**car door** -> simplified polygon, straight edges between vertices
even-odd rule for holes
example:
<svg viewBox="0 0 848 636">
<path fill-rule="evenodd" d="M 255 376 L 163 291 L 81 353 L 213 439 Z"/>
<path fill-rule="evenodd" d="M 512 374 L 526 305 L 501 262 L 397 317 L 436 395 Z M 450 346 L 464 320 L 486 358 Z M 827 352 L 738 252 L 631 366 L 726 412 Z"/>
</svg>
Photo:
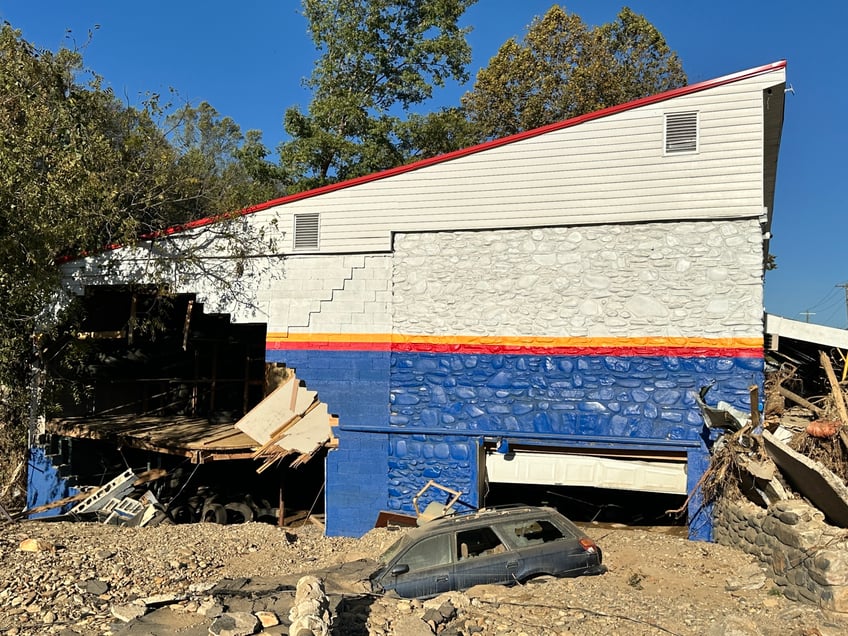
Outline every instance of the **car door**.
<svg viewBox="0 0 848 636">
<path fill-rule="evenodd" d="M 521 570 L 521 558 L 513 551 L 509 550 L 494 530 L 489 525 L 457 532 L 455 536 L 457 560 L 454 569 L 454 589 L 466 589 L 475 585 L 507 583 L 514 581 L 516 574 Z"/>
<path fill-rule="evenodd" d="M 386 572 L 380 577 L 380 583 L 386 590 L 393 589 L 401 596 L 409 598 L 435 596 L 451 589 L 452 545 L 451 546 L 452 533 L 443 533 L 421 539 L 410 546 L 387 566 Z"/>
<path fill-rule="evenodd" d="M 552 519 L 541 516 L 533 518 L 525 518 L 502 524 L 498 528 L 520 556 L 520 566 L 517 575 L 521 579 L 543 573 L 564 576 L 578 574 L 586 570 L 592 557 L 580 544 L 577 536 L 568 528 L 556 523 Z"/>
</svg>

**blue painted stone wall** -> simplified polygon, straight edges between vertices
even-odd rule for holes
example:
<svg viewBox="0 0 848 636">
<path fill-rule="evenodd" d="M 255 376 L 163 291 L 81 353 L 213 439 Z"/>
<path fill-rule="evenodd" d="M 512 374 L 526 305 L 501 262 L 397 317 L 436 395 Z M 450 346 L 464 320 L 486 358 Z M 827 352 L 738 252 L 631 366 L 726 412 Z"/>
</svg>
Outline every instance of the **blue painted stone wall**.
<svg viewBox="0 0 848 636">
<path fill-rule="evenodd" d="M 705 504 L 698 483 L 702 476 L 709 466 L 710 456 L 706 448 L 702 447 L 698 449 L 692 449 L 687 455 L 687 491 L 692 494 L 691 498 L 688 503 L 688 516 L 689 538 L 693 540 L 708 541 L 713 541 L 712 504 Z"/>
<path fill-rule="evenodd" d="M 430 479 L 464 492 L 462 500 L 471 506 L 478 506 L 478 447 L 484 436 L 516 432 L 529 442 L 537 434 L 548 444 L 556 444 L 556 436 L 563 436 L 562 446 L 606 441 L 626 437 L 648 448 L 653 440 L 687 442 L 690 492 L 708 465 L 709 455 L 701 440 L 703 421 L 694 399 L 697 389 L 710 383 L 709 404 L 722 400 L 747 411 L 750 384 L 762 386 L 763 362 L 757 358 L 684 358 L 672 357 L 554 356 L 380 352 L 305 352 L 269 351 L 269 361 L 286 361 L 340 419 L 339 448 L 328 454 L 326 490 L 327 534 L 359 536 L 372 528 L 380 509 L 412 513 L 412 497 Z M 697 493 L 689 506 L 691 538 L 711 540 L 710 514 Z M 444 500 L 437 490 L 420 501 L 422 510 L 431 499 Z"/>
<path fill-rule="evenodd" d="M 459 511 L 470 508 L 475 509 L 479 506 L 478 477 L 478 460 L 479 440 L 465 436 L 411 435 L 396 433 L 389 438 L 388 476 L 388 506 L 390 510 L 414 514 L 412 499 L 431 479 L 442 485 L 463 492 L 455 509 Z M 452 497 L 443 491 L 431 487 L 419 500 L 419 509 L 423 511 L 427 504 L 433 500 L 443 504 Z"/>
<path fill-rule="evenodd" d="M 394 352 L 392 356 L 391 425 L 408 430 L 417 428 L 486 433 L 514 432 L 673 440 L 698 440 L 704 424 L 694 398 L 701 386 L 715 383 L 709 394 L 710 404 L 723 400 L 741 409 L 748 409 L 750 384 L 763 385 L 763 360 L 756 358 L 700 358 L 654 357 L 483 355 Z"/>
<path fill-rule="evenodd" d="M 366 433 L 342 430 L 337 431 L 339 446 L 328 453 L 326 463 L 325 507 L 326 535 L 331 536 L 361 536 L 374 527 L 379 511 L 387 509 L 387 463 L 388 435 L 384 433 Z"/>
<path fill-rule="evenodd" d="M 341 423 L 349 426 L 385 429 L 388 423 L 390 353 L 386 352 L 299 350 L 267 350 L 266 355 L 267 362 L 285 363 L 289 367 L 295 369 L 297 377 L 305 382 L 308 388 L 318 392 L 318 398 L 328 405 L 330 413 L 337 415 Z"/>
<path fill-rule="evenodd" d="M 63 474 L 61 469 L 54 464 L 52 456 L 47 454 L 44 448 L 40 446 L 32 446 L 29 451 L 28 471 L 27 508 L 32 508 L 56 501 L 79 493 L 78 489 L 72 486 Z M 61 507 L 32 515 L 31 518 L 37 518 L 55 516 L 65 511 Z"/>
</svg>

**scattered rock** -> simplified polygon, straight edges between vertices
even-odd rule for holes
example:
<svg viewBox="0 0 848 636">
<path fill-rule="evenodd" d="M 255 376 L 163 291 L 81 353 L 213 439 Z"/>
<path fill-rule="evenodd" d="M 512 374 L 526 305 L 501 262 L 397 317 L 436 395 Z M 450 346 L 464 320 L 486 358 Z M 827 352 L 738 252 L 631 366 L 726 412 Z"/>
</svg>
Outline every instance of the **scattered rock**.
<svg viewBox="0 0 848 636">
<path fill-rule="evenodd" d="M 142 616 L 146 613 L 147 609 L 145 605 L 133 603 L 128 604 L 114 605 L 110 608 L 112 616 L 124 622 L 129 622 Z"/>
<path fill-rule="evenodd" d="M 272 627 L 279 625 L 280 623 L 279 617 L 273 612 L 263 611 L 259 611 L 255 614 L 258 619 L 263 629 L 265 628 Z"/>
<path fill-rule="evenodd" d="M 764 578 L 748 554 L 722 545 L 693 543 L 680 536 L 681 528 L 650 529 L 597 526 L 587 529 L 602 547 L 609 572 L 601 576 L 570 579 L 546 579 L 521 586 L 479 586 L 466 592 L 449 592 L 425 601 L 346 593 L 343 599 L 331 583 L 351 554 L 374 558 L 398 537 L 398 533 L 376 528 L 360 539 L 327 537 L 311 526 L 283 531 L 273 525 L 254 522 L 231 527 L 214 524 L 161 525 L 153 528 L 120 528 L 92 522 L 24 522 L 6 527 L 0 538 L 0 625 L 3 636 L 25 636 L 38 633 L 89 636 L 102 636 L 116 630 L 123 636 L 203 635 L 214 622 L 220 635 L 237 626 L 220 618 L 247 607 L 253 617 L 244 628 L 272 634 L 292 633 L 287 625 L 296 583 L 307 574 L 329 571 L 324 583 L 329 616 L 337 633 L 366 636 L 434 635 L 443 636 L 565 635 L 604 636 L 611 634 L 705 634 L 715 627 L 715 636 L 783 636 L 817 628 L 824 634 L 848 633 L 848 617 L 775 595 L 773 585 L 758 585 Z M 18 549 L 25 538 L 62 546 L 58 559 L 49 550 L 31 554 Z M 635 589 L 627 581 L 632 572 L 640 572 L 642 590 Z M 143 601 L 153 602 L 144 615 L 114 614 L 145 607 Z M 283 624 L 263 627 L 268 619 L 261 612 L 273 613 Z M 175 569 L 168 564 L 172 559 L 185 560 L 191 567 Z M 760 632 L 754 632 L 739 616 L 749 619 Z M 738 617 L 723 620 L 730 607 Z"/>
<path fill-rule="evenodd" d="M 22 541 L 20 544 L 18 549 L 23 552 L 34 552 L 55 551 L 55 546 L 48 541 L 40 539 L 34 539 L 30 538 Z"/>
<path fill-rule="evenodd" d="M 247 612 L 229 612 L 222 615 L 216 619 L 209 628 L 209 633 L 218 636 L 248 636 L 257 632 L 260 626 L 260 620 L 254 615 Z"/>
</svg>

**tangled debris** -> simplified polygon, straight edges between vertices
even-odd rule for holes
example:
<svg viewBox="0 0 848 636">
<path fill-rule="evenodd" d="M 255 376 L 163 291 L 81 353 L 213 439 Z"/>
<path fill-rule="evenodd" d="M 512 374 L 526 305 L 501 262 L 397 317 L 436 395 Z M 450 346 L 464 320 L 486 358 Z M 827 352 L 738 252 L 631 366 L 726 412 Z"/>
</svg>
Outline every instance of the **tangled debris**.
<svg viewBox="0 0 848 636">
<path fill-rule="evenodd" d="M 848 412 L 843 379 L 837 379 L 831 358 L 821 351 L 820 362 L 821 378 L 801 377 L 797 367 L 785 362 L 768 373 L 765 384 L 766 393 L 762 425 L 756 407 L 746 414 L 720 402 L 714 408 L 706 404 L 707 386 L 701 390 L 699 402 L 707 427 L 718 432 L 712 448 L 711 462 L 700 483 L 705 502 L 746 498 L 763 507 L 784 499 L 803 498 L 820 507 L 828 519 L 844 527 L 842 508 L 848 508 L 848 486 Z M 803 396 L 806 386 L 829 386 L 829 393 Z M 752 387 L 752 405 L 757 404 L 756 387 Z"/>
</svg>

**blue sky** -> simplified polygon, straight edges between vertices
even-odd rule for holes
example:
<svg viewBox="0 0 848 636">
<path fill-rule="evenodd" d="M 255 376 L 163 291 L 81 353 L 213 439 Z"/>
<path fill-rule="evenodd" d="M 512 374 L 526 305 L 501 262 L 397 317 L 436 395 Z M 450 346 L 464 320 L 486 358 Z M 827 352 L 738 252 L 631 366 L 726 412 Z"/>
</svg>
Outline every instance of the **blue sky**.
<svg viewBox="0 0 848 636">
<path fill-rule="evenodd" d="M 836 286 L 848 282 L 848 266 L 842 256 L 848 238 L 845 196 L 848 138 L 848 93 L 842 89 L 840 66 L 844 57 L 844 29 L 848 21 L 848 4 L 842 0 L 823 0 L 808 4 L 779 0 L 767 2 L 728 0 L 695 3 L 676 0 L 631 1 L 626 5 L 649 18 L 680 56 L 691 83 L 786 59 L 788 80 L 796 94 L 788 94 L 778 176 L 771 251 L 777 258 L 778 269 L 766 275 L 765 306 L 771 314 L 843 328 L 848 324 L 845 289 Z M 150 0 L 130 3 L 119 0 L 0 0 L 0 17 L 22 31 L 26 39 L 42 48 L 83 45 L 96 25 L 100 25 L 84 50 L 85 63 L 131 103 L 148 91 L 164 93 L 174 87 L 183 101 L 209 101 L 221 114 L 231 116 L 243 129 L 261 129 L 266 146 L 273 148 L 284 139 L 281 119 L 286 108 L 297 103 L 306 109 L 310 95 L 300 86 L 317 56 L 299 11 L 300 0 L 223 2 L 219 0 Z M 462 21 L 473 29 L 469 39 L 473 49 L 472 77 L 510 36 L 521 37 L 534 16 L 543 15 L 554 3 L 550 0 L 479 0 Z M 614 20 L 623 3 L 603 0 L 574 0 L 560 3 L 592 26 Z M 448 86 L 422 111 L 455 103 L 468 87 Z"/>
</svg>

